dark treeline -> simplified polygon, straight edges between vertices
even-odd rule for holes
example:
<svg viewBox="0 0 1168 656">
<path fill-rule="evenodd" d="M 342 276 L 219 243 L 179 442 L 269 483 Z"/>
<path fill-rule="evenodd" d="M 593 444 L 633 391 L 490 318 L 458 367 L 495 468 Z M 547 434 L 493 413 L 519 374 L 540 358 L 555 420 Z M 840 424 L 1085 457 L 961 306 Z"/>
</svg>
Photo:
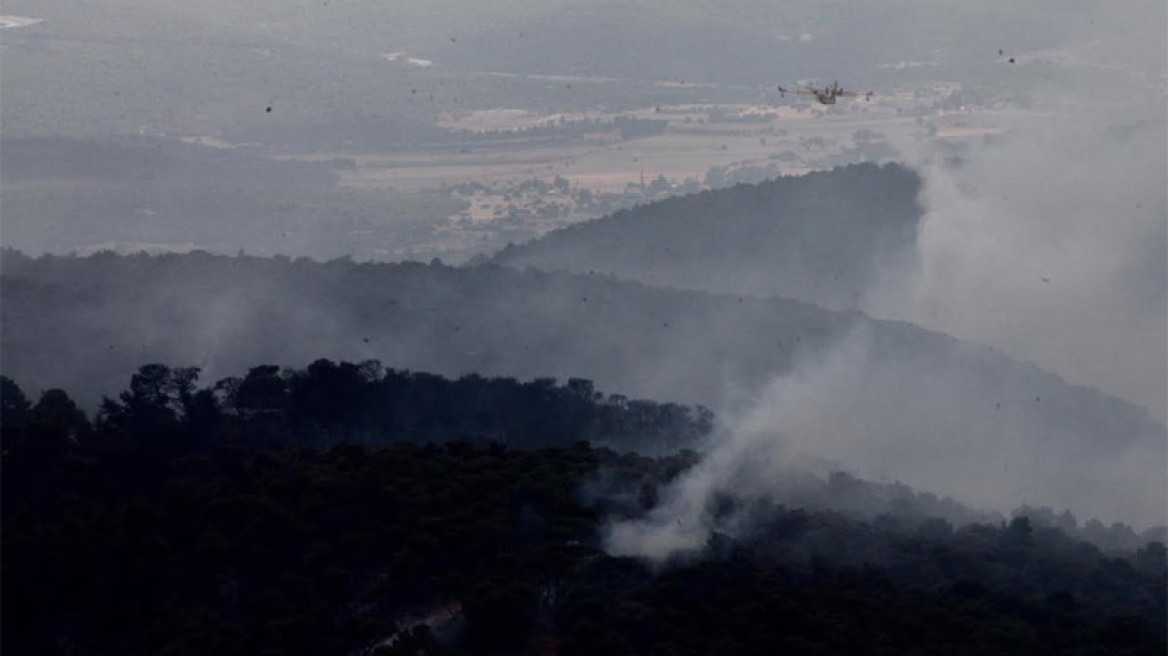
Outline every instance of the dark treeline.
<svg viewBox="0 0 1168 656">
<path fill-rule="evenodd" d="M 782 497 L 784 505 L 814 513 L 838 513 L 854 521 L 885 523 L 889 520 L 917 529 L 928 531 L 943 527 L 948 531 L 977 524 L 999 525 L 1022 516 L 1037 530 L 1053 531 L 1077 540 L 1090 543 L 1105 553 L 1114 555 L 1134 552 L 1148 543 L 1168 541 L 1168 526 L 1153 526 L 1138 530 L 1123 522 L 1105 524 L 1095 517 L 1082 521 L 1066 508 L 1058 511 L 1047 506 L 1036 507 L 1024 504 L 1011 511 L 1009 518 L 998 512 L 973 507 L 947 496 L 942 496 L 898 482 L 878 482 L 862 479 L 843 471 L 834 471 L 823 478 L 793 469 L 786 474 L 788 478 Z M 730 509 L 741 509 L 745 502 L 737 499 L 720 499 L 723 514 Z"/>
<path fill-rule="evenodd" d="M 469 435 L 487 435 L 494 418 L 457 409 L 469 390 L 508 386 L 533 394 L 523 411 L 552 417 L 570 396 L 602 408 L 622 405 L 578 380 L 563 387 L 543 382 L 447 381 L 431 376 L 380 373 L 377 365 L 318 362 L 299 372 L 260 367 L 210 388 L 196 389 L 196 370 L 142 366 L 125 393 L 106 402 L 92 425 L 62 390 L 48 390 L 33 404 L 6 378 L 0 379 L 4 590 L 2 647 L 8 653 L 105 654 L 452 654 L 902 654 L 906 653 L 1163 654 L 1165 646 L 1165 548 L 1158 540 L 1117 558 L 1028 517 L 956 527 L 939 516 L 882 514 L 873 518 L 760 503 L 746 510 L 720 499 L 714 512 L 748 513 L 750 528 L 732 537 L 714 533 L 702 551 L 659 565 L 607 555 L 600 539 L 607 521 L 642 517 L 658 504 L 658 490 L 699 460 L 691 451 L 655 459 L 576 444 L 515 450 L 502 444 L 344 444 L 325 449 L 287 445 L 310 435 L 334 435 L 340 425 L 361 426 L 358 398 L 388 381 L 461 418 Z M 829 493 L 845 497 L 880 491 L 839 475 L 828 481 Z M 262 436 L 271 446 L 220 440 L 222 435 Z M 562 443 L 552 421 L 545 444 Z M 660 412 L 647 423 L 675 421 Z"/>
<path fill-rule="evenodd" d="M 129 389 L 103 401 L 92 425 L 62 389 L 48 390 L 33 407 L 15 382 L 4 377 L 6 447 L 18 459 L 26 442 L 35 441 L 42 425 L 67 426 L 70 439 L 99 432 L 97 439 L 187 449 L 233 444 L 255 447 L 293 446 L 328 447 L 342 443 L 437 442 L 460 440 L 522 448 L 564 446 L 586 441 L 644 453 L 676 450 L 699 444 L 713 429 L 713 415 L 707 408 L 658 403 L 599 393 L 590 380 L 573 378 L 560 386 L 553 377 L 527 381 L 466 375 L 454 381 L 434 374 L 386 369 L 375 359 L 358 364 L 320 359 L 303 369 L 283 369 L 274 365 L 253 366 L 243 377 L 229 377 L 199 389 L 199 368 L 144 364 L 131 378 Z"/>
</svg>

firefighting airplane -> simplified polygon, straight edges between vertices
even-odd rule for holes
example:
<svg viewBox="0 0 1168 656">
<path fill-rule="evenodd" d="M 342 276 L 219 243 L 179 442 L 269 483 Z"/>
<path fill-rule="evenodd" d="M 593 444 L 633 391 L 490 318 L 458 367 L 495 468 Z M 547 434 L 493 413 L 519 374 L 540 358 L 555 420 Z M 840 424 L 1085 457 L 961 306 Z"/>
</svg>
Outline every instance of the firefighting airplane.
<svg viewBox="0 0 1168 656">
<path fill-rule="evenodd" d="M 799 86 L 792 92 L 801 95 L 814 95 L 820 104 L 831 105 L 836 104 L 836 100 L 840 97 L 858 97 L 862 96 L 867 100 L 871 100 L 873 92 L 869 91 L 862 94 L 858 92 L 843 89 L 837 81 L 821 89 L 811 85 Z M 778 90 L 782 98 L 791 90 L 789 90 L 779 85 Z"/>
</svg>

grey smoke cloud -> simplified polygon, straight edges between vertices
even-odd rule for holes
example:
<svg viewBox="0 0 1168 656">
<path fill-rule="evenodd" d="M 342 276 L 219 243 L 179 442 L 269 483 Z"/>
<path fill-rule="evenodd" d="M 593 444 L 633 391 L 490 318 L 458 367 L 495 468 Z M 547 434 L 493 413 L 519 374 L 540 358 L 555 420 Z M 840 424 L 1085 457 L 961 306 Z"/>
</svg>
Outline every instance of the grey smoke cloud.
<svg viewBox="0 0 1168 656">
<path fill-rule="evenodd" d="M 928 208 L 919 239 L 921 273 L 910 290 L 891 292 L 871 308 L 875 313 L 901 317 L 950 334 L 995 345 L 1011 355 L 1054 370 L 1073 382 L 1095 386 L 1137 403 L 1163 422 L 1168 391 L 1168 316 L 1165 312 L 1168 281 L 1165 276 L 1165 194 L 1164 126 L 1148 122 L 1124 136 L 1086 126 L 1071 138 L 1039 126 L 1004 143 L 979 148 L 961 168 L 925 167 L 924 205 Z"/>
<path fill-rule="evenodd" d="M 723 495 L 748 502 L 799 503 L 805 496 L 802 482 L 809 475 L 823 476 L 833 471 L 847 471 L 873 480 L 902 482 L 921 490 L 952 497 L 977 509 L 1006 513 L 1022 505 L 1069 508 L 1080 517 L 1129 522 L 1139 527 L 1162 525 L 1167 518 L 1163 501 L 1168 491 L 1168 459 L 1164 456 L 1162 427 L 1150 423 L 1144 434 L 1123 440 L 1100 439 L 1088 426 L 1053 425 L 1040 419 L 1029 406 L 1045 402 L 1026 385 L 1012 384 L 988 391 L 969 378 L 908 351 L 890 353 L 878 346 L 869 327 L 859 326 L 821 359 L 806 362 L 790 375 L 776 378 L 736 415 L 727 418 L 725 431 L 699 464 L 660 492 L 661 503 L 644 518 L 613 523 L 606 531 L 606 545 L 612 553 L 658 559 L 701 548 L 714 529 L 732 535 L 743 529 L 741 516 L 714 517 L 714 500 Z M 1057 409 L 1073 415 L 1072 407 Z"/>
<path fill-rule="evenodd" d="M 914 285 L 873 294 L 867 309 L 875 315 L 903 318 L 948 333 L 997 346 L 1014 357 L 1033 361 L 1077 383 L 1094 386 L 1144 406 L 1161 422 L 1168 416 L 1168 181 L 1168 113 L 1165 102 L 1165 6 L 1140 1 L 1112 11 L 1087 13 L 1089 28 L 1069 38 L 1063 49 L 1030 55 L 1031 67 L 1050 74 L 1034 76 L 1028 90 L 1034 106 L 1009 120 L 1006 134 L 970 148 L 960 166 L 946 165 L 933 147 L 902 135 L 899 146 L 925 179 L 921 202 L 927 212 L 919 235 L 920 269 Z"/>
<path fill-rule="evenodd" d="M 993 346 L 1010 355 L 1141 405 L 1160 423 L 1168 413 L 1168 119 L 1165 101 L 1165 5 L 1153 1 L 1083 9 L 1082 34 L 1069 34 L 1063 48 L 1018 57 L 1027 67 L 1025 89 L 1030 107 L 1010 113 L 1005 133 L 969 147 L 955 166 L 935 144 L 910 133 L 888 135 L 925 180 L 921 201 L 927 212 L 918 239 L 920 260 L 908 286 L 898 274 L 868 296 L 866 310 L 877 316 L 902 319 Z M 612 553 L 658 558 L 701 547 L 713 530 L 735 533 L 734 519 L 715 519 L 709 508 L 718 495 L 783 503 L 803 471 L 839 468 L 870 478 L 900 481 L 980 507 L 1004 512 L 1023 504 L 1069 508 L 1079 515 L 1146 526 L 1165 523 L 1168 512 L 1168 443 L 1161 424 L 1123 445 L 1085 425 L 1055 428 L 1036 422 L 1024 406 L 1043 399 L 1021 389 L 973 390 L 953 371 L 940 370 L 908 355 L 877 355 L 870 334 L 861 328 L 840 342 L 828 355 L 770 383 L 728 421 L 726 433 L 698 466 L 660 492 L 661 503 L 644 518 L 609 525 L 605 542 Z M 1059 408 L 1072 417 L 1077 408 Z"/>
</svg>

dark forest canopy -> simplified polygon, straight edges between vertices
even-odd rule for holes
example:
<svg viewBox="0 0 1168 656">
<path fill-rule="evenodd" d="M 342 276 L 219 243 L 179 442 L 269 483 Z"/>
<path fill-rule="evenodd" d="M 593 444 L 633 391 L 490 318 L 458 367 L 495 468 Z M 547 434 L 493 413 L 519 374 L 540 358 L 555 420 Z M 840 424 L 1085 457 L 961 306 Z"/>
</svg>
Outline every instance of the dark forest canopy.
<svg viewBox="0 0 1168 656">
<path fill-rule="evenodd" d="M 216 440 L 226 434 L 292 438 L 331 422 L 314 401 L 354 392 L 344 380 L 372 386 L 395 380 L 395 395 L 411 396 L 409 375 L 369 376 L 377 367 L 317 362 L 305 370 L 283 374 L 257 366 L 230 391 L 233 405 L 220 408 L 215 390 L 195 390 L 195 371 L 146 364 L 92 425 L 61 390 L 49 390 L 33 405 L 8 378 L 0 379 L 3 486 L 4 651 L 15 653 L 239 653 L 528 654 L 553 649 L 562 654 L 755 653 L 776 649 L 805 654 L 918 653 L 1161 654 L 1165 646 L 1165 548 L 1154 540 L 1115 557 L 1031 516 L 958 527 L 926 512 L 864 516 L 759 503 L 750 510 L 752 528 L 735 537 L 715 533 L 701 552 L 660 565 L 605 555 L 599 537 L 607 521 L 644 516 L 655 504 L 658 489 L 697 462 L 692 452 L 654 459 L 576 444 L 550 448 L 531 438 L 524 451 L 499 444 L 344 444 L 326 449 Z M 523 414 L 553 414 L 566 396 L 602 409 L 614 403 L 579 381 L 562 388 L 536 381 Z M 474 379 L 431 388 L 433 408 L 465 401 L 462 384 L 483 392 L 506 382 Z M 866 495 L 880 490 L 842 474 L 825 483 L 824 495 Z M 477 412 L 466 419 L 469 434 L 485 434 L 496 422 Z M 299 428 L 292 412 L 273 409 L 299 395 Z M 349 413 L 335 420 L 363 427 L 363 417 Z M 668 430 L 667 412 L 645 420 Z"/>
<path fill-rule="evenodd" d="M 99 429 L 163 451 L 233 445 L 260 447 L 297 445 L 320 448 L 346 443 L 382 444 L 400 441 L 426 443 L 459 440 L 517 448 L 569 446 L 581 440 L 639 453 L 672 452 L 701 445 L 713 428 L 713 415 L 708 409 L 639 400 L 597 392 L 591 380 L 572 378 L 561 385 L 553 377 L 526 381 L 470 375 L 453 380 L 433 374 L 386 369 L 375 359 L 357 364 L 320 359 L 301 369 L 265 365 L 250 367 L 245 375 L 227 377 L 200 388 L 198 367 L 172 367 L 158 363 L 141 366 L 131 377 L 129 388 L 114 397 L 104 397 L 95 418 Z M 25 431 L 9 456 L 18 458 L 45 416 L 52 426 L 63 425 L 73 441 L 85 432 L 86 417 L 61 389 L 47 390 L 34 410 L 29 410 L 17 382 L 3 376 L 6 429 Z"/>
<path fill-rule="evenodd" d="M 716 448 L 714 415 L 705 408 L 636 400 L 597 391 L 591 381 L 572 377 L 562 385 L 550 377 L 527 381 L 471 375 L 453 380 L 429 373 L 388 370 L 374 359 L 357 364 L 320 359 L 302 369 L 263 365 L 200 387 L 198 368 L 148 364 L 137 368 L 124 392 L 104 398 L 92 421 L 62 389 L 45 390 L 34 405 L 15 381 L 0 375 L 3 434 L 0 452 L 11 476 L 22 477 L 37 466 L 71 453 L 112 450 L 162 460 L 227 448 L 258 450 L 289 447 L 324 449 L 346 444 L 383 445 L 406 442 L 417 444 L 459 443 L 526 449 L 575 446 L 581 443 L 641 454 L 682 454 L 688 461 L 698 451 Z M 933 517 L 959 527 L 975 523 L 1001 523 L 1004 516 L 902 484 L 869 482 L 839 470 L 825 477 L 794 466 L 783 472 L 784 504 L 812 511 L 841 512 L 865 522 L 889 515 L 914 523 Z M 1110 552 L 1131 551 L 1149 540 L 1166 538 L 1164 526 L 1137 532 L 1121 522 L 1106 526 L 1094 518 L 1081 525 L 1072 513 L 1023 505 L 1012 514 L 1029 518 L 1039 527 L 1056 528 Z M 720 509 L 711 519 L 752 512 L 757 502 L 721 495 L 713 501 Z M 596 480 L 587 495 L 603 506 L 624 494 L 612 481 Z"/>
<path fill-rule="evenodd" d="M 879 283 L 878 275 L 904 275 L 914 268 L 917 233 L 923 211 L 916 200 L 922 184 L 916 172 L 899 165 L 861 164 L 751 185 L 744 185 L 673 198 L 559 229 L 533 242 L 506 248 L 492 259 L 494 263 L 547 269 L 610 274 L 655 285 L 764 296 L 777 294 L 836 308 L 857 308 L 872 284 Z"/>
</svg>

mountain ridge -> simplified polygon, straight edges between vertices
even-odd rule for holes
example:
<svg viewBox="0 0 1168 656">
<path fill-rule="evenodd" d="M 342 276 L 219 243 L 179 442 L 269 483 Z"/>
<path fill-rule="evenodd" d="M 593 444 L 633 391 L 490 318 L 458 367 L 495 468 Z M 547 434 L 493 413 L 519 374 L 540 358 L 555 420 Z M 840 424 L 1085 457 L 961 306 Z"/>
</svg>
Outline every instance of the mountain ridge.
<svg viewBox="0 0 1168 656">
<path fill-rule="evenodd" d="M 606 276 L 521 271 L 499 266 L 463 269 L 433 264 L 357 264 L 343 259 L 319 264 L 303 259 L 211 256 L 207 254 L 29 258 L 6 250 L 0 268 L 0 353 L 6 374 L 28 390 L 62 386 L 86 405 L 121 385 L 121 377 L 144 361 L 201 367 L 208 379 L 262 362 L 288 364 L 324 358 L 353 361 L 376 358 L 393 368 L 429 371 L 445 376 L 584 377 L 617 395 L 709 406 L 734 430 L 770 430 L 789 453 L 832 459 L 875 479 L 896 478 L 986 507 L 1019 502 L 1071 507 L 1082 514 L 1160 524 L 1164 429 L 1139 408 L 981 346 L 900 322 L 885 322 L 854 312 L 834 312 L 803 302 L 655 288 Z M 988 490 L 984 482 L 991 471 L 999 483 Z"/>
<path fill-rule="evenodd" d="M 916 266 L 915 240 L 924 214 L 917 200 L 922 182 L 914 170 L 895 164 L 863 164 L 781 178 L 755 185 L 742 185 L 669 199 L 568 226 L 521 245 L 510 245 L 489 259 L 495 264 L 610 274 L 655 285 L 764 296 L 781 295 L 836 309 L 858 309 L 872 287 L 888 282 L 880 277 L 909 274 Z"/>
</svg>

